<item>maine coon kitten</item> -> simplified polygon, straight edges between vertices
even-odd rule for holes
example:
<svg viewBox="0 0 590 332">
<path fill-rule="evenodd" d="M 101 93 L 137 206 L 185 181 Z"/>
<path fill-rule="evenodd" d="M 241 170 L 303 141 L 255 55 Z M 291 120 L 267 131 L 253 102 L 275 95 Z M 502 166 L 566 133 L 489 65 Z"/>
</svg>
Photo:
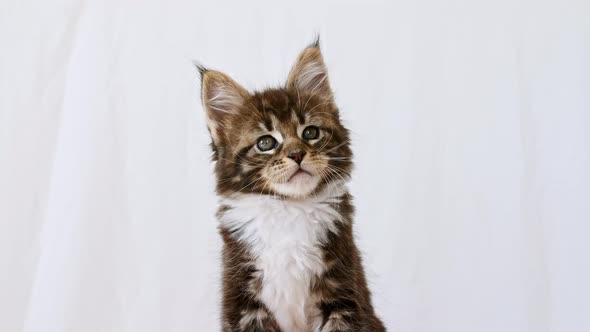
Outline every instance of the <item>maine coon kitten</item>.
<svg viewBox="0 0 590 332">
<path fill-rule="evenodd" d="M 327 332 L 340 331 L 373 332 L 385 331 L 384 326 L 374 313 L 358 249 L 354 243 L 352 227 L 353 207 L 346 185 L 352 166 L 352 156 L 347 129 L 341 124 L 328 80 L 327 71 L 317 42 L 303 50 L 291 71 L 284 87 L 250 93 L 225 74 L 199 67 L 202 81 L 202 99 L 211 136 L 218 192 L 222 202 L 218 212 L 220 234 L 224 241 L 223 268 L 222 330 L 226 332 L 240 331 Z"/>
</svg>

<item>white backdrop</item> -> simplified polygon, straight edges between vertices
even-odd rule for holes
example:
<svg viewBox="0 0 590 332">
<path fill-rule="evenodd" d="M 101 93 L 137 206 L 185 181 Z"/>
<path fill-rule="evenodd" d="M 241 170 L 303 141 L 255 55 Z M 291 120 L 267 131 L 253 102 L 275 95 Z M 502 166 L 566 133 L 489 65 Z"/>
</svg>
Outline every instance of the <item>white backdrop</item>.
<svg viewBox="0 0 590 332">
<path fill-rule="evenodd" d="M 1 1 L 0 17 L 0 332 L 161 332 L 218 331 L 220 243 L 216 231 L 212 168 L 193 59 L 228 73 L 251 89 L 282 83 L 298 52 L 319 32 L 337 101 L 353 134 L 356 166 L 351 187 L 357 206 L 356 230 L 378 312 L 391 331 L 418 332 L 590 332 L 590 19 L 589 1 L 475 1 L 461 0 L 292 2 L 288 4 L 179 1 Z"/>
</svg>

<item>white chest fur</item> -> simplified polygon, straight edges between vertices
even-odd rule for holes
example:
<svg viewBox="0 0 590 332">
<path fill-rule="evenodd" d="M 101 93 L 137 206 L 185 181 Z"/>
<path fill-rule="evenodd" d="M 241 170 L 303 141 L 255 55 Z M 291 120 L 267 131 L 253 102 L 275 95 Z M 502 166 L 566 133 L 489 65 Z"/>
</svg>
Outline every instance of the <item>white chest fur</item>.
<svg viewBox="0 0 590 332">
<path fill-rule="evenodd" d="M 270 197 L 245 195 L 237 199 L 225 200 L 222 203 L 230 207 L 222 216 L 220 220 L 223 226 L 236 231 L 237 236 L 249 245 L 258 269 L 263 273 L 262 287 L 259 297 L 272 313 L 283 331 L 296 332 L 316 331 L 319 327 L 319 312 L 310 306 L 310 282 L 313 277 L 322 274 L 324 267 L 320 245 L 325 240 L 329 230 L 335 231 L 336 223 L 342 219 L 331 203 L 339 203 L 339 198 L 344 192 L 344 188 L 330 188 L 318 196 L 302 201 L 288 201 L 274 199 Z"/>
</svg>

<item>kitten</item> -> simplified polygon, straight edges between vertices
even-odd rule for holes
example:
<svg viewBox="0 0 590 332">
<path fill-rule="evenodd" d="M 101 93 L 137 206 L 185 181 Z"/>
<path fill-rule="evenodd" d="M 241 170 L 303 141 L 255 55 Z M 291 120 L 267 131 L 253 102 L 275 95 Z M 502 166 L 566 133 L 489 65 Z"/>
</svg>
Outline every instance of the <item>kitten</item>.
<svg viewBox="0 0 590 332">
<path fill-rule="evenodd" d="M 250 93 L 225 74 L 199 67 L 202 83 L 202 98 L 212 142 L 213 157 L 221 206 L 218 211 L 219 229 L 224 242 L 223 267 L 222 329 L 226 332 L 241 331 L 326 332 L 340 331 L 373 332 L 385 331 L 383 324 L 374 314 L 359 252 L 353 240 L 352 222 L 353 212 L 352 199 L 345 186 L 352 168 L 352 158 L 348 130 L 341 124 L 328 79 L 327 70 L 317 41 L 303 50 L 291 71 L 284 87 Z"/>
</svg>

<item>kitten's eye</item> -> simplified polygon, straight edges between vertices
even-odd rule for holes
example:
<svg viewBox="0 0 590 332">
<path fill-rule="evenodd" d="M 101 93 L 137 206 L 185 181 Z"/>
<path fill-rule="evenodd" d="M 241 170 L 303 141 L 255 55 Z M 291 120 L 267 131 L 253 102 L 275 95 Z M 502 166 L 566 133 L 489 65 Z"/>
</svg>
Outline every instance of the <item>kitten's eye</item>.
<svg viewBox="0 0 590 332">
<path fill-rule="evenodd" d="M 302 134 L 302 138 L 306 140 L 311 140 L 316 139 L 319 137 L 319 133 L 320 131 L 318 127 L 314 126 L 309 126 L 305 128 Z"/>
<path fill-rule="evenodd" d="M 276 139 L 270 135 L 266 135 L 259 138 L 257 142 L 257 148 L 261 151 L 268 151 L 276 147 L 277 143 Z"/>
</svg>

